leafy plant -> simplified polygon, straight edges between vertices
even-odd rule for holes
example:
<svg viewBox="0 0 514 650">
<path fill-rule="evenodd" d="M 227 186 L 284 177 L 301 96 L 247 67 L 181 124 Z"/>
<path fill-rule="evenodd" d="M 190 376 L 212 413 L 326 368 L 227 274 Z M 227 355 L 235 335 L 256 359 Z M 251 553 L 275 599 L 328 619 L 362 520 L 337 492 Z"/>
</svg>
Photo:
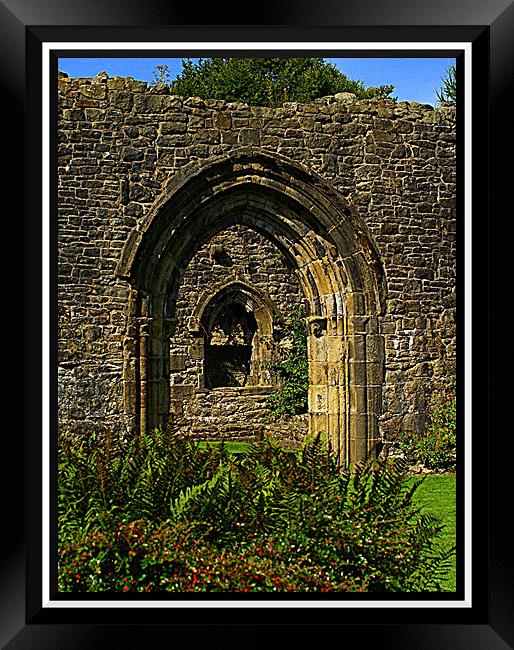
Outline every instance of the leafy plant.
<svg viewBox="0 0 514 650">
<path fill-rule="evenodd" d="M 94 530 L 68 546 L 62 554 L 59 567 L 59 582 L 62 590 L 74 592 L 97 591 L 122 592 L 218 592 L 222 591 L 249 592 L 304 591 L 332 591 L 329 573 L 308 571 L 299 564 L 288 562 L 268 541 L 260 540 L 245 548 L 227 548 L 220 553 L 219 548 L 206 541 L 203 529 L 196 524 L 175 524 L 165 522 L 157 526 L 143 521 L 115 524 L 110 531 Z M 356 582 L 349 579 L 338 585 L 338 591 L 359 591 L 363 588 Z"/>
<path fill-rule="evenodd" d="M 308 378 L 307 333 L 305 314 L 301 309 L 286 326 L 284 332 L 285 339 L 291 344 L 285 358 L 272 365 L 271 372 L 279 382 L 278 388 L 268 396 L 267 404 L 271 411 L 267 418 L 269 420 L 290 416 L 307 412 L 309 379 Z"/>
<path fill-rule="evenodd" d="M 457 89 L 456 66 L 457 65 L 453 64 L 446 70 L 446 75 L 442 80 L 443 86 L 436 91 L 437 100 L 440 104 L 445 103 L 455 106 L 457 99 Z"/>
<path fill-rule="evenodd" d="M 156 432 L 134 448 L 129 446 L 120 452 L 112 448 L 103 455 L 98 444 L 60 463 L 59 589 L 73 591 L 437 591 L 453 551 L 436 551 L 433 544 L 440 526 L 413 506 L 412 496 L 420 483 L 408 484 L 391 463 L 369 463 L 352 471 L 342 471 L 320 437 L 308 439 L 299 451 L 288 452 L 269 440 L 249 446 L 246 451 L 232 455 L 223 444 L 215 450 L 201 450 L 199 446 L 171 433 L 161 437 Z M 84 479 L 78 487 L 72 477 Z M 73 507 L 73 498 L 79 497 L 77 507 Z"/>
<path fill-rule="evenodd" d="M 429 423 L 422 431 L 410 431 L 402 433 L 398 442 L 400 448 L 411 462 L 419 462 L 429 469 L 443 470 L 455 468 L 456 438 L 456 399 L 454 393 L 446 396 L 441 396 L 436 399 L 431 409 Z"/>
<path fill-rule="evenodd" d="M 155 66 L 154 71 L 153 69 L 154 84 L 169 84 L 171 80 L 170 72 L 168 65 L 164 64 L 165 65 L 159 65 Z"/>
<path fill-rule="evenodd" d="M 168 430 L 163 432 L 155 430 L 139 438 L 134 438 L 130 444 L 119 442 L 116 446 L 107 440 L 100 441 L 94 434 L 76 444 L 71 441 L 62 441 L 59 449 L 58 470 L 58 515 L 60 535 L 65 537 L 79 528 L 84 530 L 114 517 L 122 517 L 129 520 L 161 521 L 169 516 L 171 503 L 185 487 L 203 482 L 213 474 L 217 466 L 216 452 L 208 448 L 201 449 L 199 445 Z"/>
<path fill-rule="evenodd" d="M 169 84 L 172 92 L 186 97 L 197 96 L 206 99 L 221 99 L 227 101 L 242 101 L 252 105 L 276 107 L 287 101 L 294 102 L 307 102 L 319 97 L 344 92 L 355 93 L 359 98 L 386 97 L 392 93 L 394 86 L 366 87 L 359 81 L 352 80 L 338 70 L 336 66 L 318 57 L 282 57 L 274 58 L 252 57 L 218 57 L 214 58 L 201 59 L 196 63 L 189 59 L 182 59 L 182 72 Z M 163 65 L 154 74 L 155 80 L 162 80 L 164 76 Z"/>
</svg>

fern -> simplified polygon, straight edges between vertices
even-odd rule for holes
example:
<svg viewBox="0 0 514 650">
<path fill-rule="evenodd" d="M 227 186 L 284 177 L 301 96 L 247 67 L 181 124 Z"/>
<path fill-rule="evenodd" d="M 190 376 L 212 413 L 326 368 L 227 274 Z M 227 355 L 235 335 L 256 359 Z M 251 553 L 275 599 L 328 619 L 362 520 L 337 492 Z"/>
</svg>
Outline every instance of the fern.
<svg viewBox="0 0 514 650">
<path fill-rule="evenodd" d="M 212 494 L 217 484 L 225 478 L 229 471 L 225 465 L 220 464 L 213 477 L 200 484 L 189 486 L 183 489 L 176 498 L 171 499 L 169 507 L 169 515 L 171 520 L 175 522 L 186 518 L 192 508 L 200 504 L 200 498 L 204 495 L 212 498 Z"/>
<path fill-rule="evenodd" d="M 208 542 L 223 551 L 228 548 L 244 551 L 257 544 L 271 543 L 278 554 L 299 570 L 315 575 L 329 573 L 334 585 L 351 584 L 362 591 L 436 590 L 453 556 L 452 550 L 441 554 L 435 543 L 441 526 L 413 505 L 413 497 L 422 480 L 407 485 L 403 473 L 391 462 L 363 464 L 351 471 L 340 469 L 322 437 L 309 437 L 298 451 L 288 452 L 269 439 L 250 445 L 246 453 L 231 454 L 223 443 L 219 449 L 202 450 L 197 443 L 170 432 L 153 431 L 124 445 L 102 447 L 94 437 L 77 445 L 63 444 L 59 460 L 59 532 L 61 545 L 99 528 L 108 533 L 115 522 L 141 521 L 158 526 L 164 522 L 195 524 Z"/>
</svg>

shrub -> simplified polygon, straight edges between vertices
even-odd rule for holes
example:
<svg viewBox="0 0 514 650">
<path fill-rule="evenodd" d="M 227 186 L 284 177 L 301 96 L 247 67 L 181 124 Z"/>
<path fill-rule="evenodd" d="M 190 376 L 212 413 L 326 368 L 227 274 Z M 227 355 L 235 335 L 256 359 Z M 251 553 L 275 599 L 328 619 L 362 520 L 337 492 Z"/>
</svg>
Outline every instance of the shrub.
<svg viewBox="0 0 514 650">
<path fill-rule="evenodd" d="M 109 531 L 97 529 L 90 531 L 80 539 L 66 547 L 61 554 L 59 566 L 59 581 L 62 590 L 75 592 L 92 591 L 133 592 L 180 592 L 233 591 L 238 592 L 261 591 L 329 591 L 332 586 L 329 573 L 322 571 L 308 571 L 299 564 L 284 560 L 269 542 L 256 543 L 246 548 L 221 550 L 205 539 L 205 533 L 200 525 L 164 522 L 158 526 L 142 521 L 128 523 L 120 522 Z M 360 586 L 350 579 L 337 585 L 339 590 L 350 591 L 360 590 Z"/>
<path fill-rule="evenodd" d="M 429 422 L 422 432 L 404 432 L 400 437 L 398 444 L 408 460 L 421 463 L 429 469 L 442 470 L 450 469 L 455 467 L 456 438 L 456 401 L 455 394 L 437 398 L 431 410 Z"/>
<path fill-rule="evenodd" d="M 157 522 L 168 518 L 171 499 L 176 497 L 184 487 L 204 482 L 216 469 L 218 462 L 218 452 L 195 443 L 168 430 L 163 432 L 155 430 L 126 444 L 120 441 L 116 446 L 108 441 L 100 441 L 93 435 L 77 443 L 62 440 L 59 450 L 58 473 L 58 516 L 61 535 L 72 534 L 77 527 L 87 530 L 90 525 L 105 521 L 105 517 L 122 517 L 126 520 L 144 519 Z"/>
<path fill-rule="evenodd" d="M 290 342 L 290 347 L 285 358 L 272 365 L 271 372 L 279 382 L 279 387 L 268 396 L 267 404 L 271 409 L 271 413 L 267 416 L 268 420 L 278 419 L 307 412 L 308 402 L 308 383 L 307 329 L 304 311 L 299 311 L 289 323 L 287 323 L 284 331 L 285 339 Z"/>
<path fill-rule="evenodd" d="M 451 64 L 447 70 L 446 75 L 442 80 L 443 86 L 436 90 L 436 94 L 439 105 L 445 103 L 455 106 L 457 101 L 457 89 L 456 66 L 455 64 Z"/>
<path fill-rule="evenodd" d="M 243 101 L 251 105 L 280 107 L 284 102 L 307 102 L 317 98 L 342 92 L 355 93 L 359 98 L 384 97 L 390 96 L 394 89 L 391 85 L 367 88 L 359 81 L 350 79 L 337 69 L 335 65 L 318 57 L 217 57 L 198 60 L 195 64 L 191 59 L 182 59 L 182 71 L 174 80 L 170 80 L 169 69 L 166 65 L 155 68 L 154 77 L 156 83 L 168 83 L 172 93 L 186 97 L 195 96 L 207 99 L 219 99 L 227 101 Z"/>
<path fill-rule="evenodd" d="M 84 449 L 60 463 L 59 589 L 68 591 L 125 590 L 207 591 L 415 591 L 438 590 L 451 554 L 434 551 L 433 542 L 440 528 L 412 505 L 412 496 L 420 481 L 409 487 L 391 463 L 370 463 L 351 472 L 341 471 L 321 439 L 308 440 L 298 452 L 287 452 L 269 441 L 250 446 L 245 453 L 229 454 L 224 445 L 209 451 L 174 434 L 159 437 L 155 432 L 136 448 L 107 452 L 94 445 L 87 458 Z M 88 488 L 77 487 L 77 480 Z"/>
</svg>

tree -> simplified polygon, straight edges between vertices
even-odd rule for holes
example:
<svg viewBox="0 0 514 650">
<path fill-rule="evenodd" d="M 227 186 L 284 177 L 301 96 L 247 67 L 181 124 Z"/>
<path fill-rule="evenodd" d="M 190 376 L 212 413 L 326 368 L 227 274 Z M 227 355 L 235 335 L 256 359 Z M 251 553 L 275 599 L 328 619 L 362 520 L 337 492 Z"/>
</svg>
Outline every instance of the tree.
<svg viewBox="0 0 514 650">
<path fill-rule="evenodd" d="M 259 58 L 241 57 L 239 58 L 220 58 L 200 59 L 196 64 L 190 59 L 182 59 L 182 72 L 169 84 L 173 93 L 187 97 L 192 96 L 230 101 L 242 101 L 252 105 L 275 107 L 281 106 L 283 102 L 307 102 L 319 97 L 345 92 L 354 93 L 358 98 L 387 97 L 393 92 L 393 86 L 365 87 L 361 81 L 352 80 L 338 70 L 334 64 L 326 62 L 321 58 Z M 167 82 L 170 72 L 160 65 L 154 72 L 155 83 Z"/>
<path fill-rule="evenodd" d="M 455 106 L 456 105 L 457 93 L 456 66 L 457 65 L 453 64 L 447 69 L 446 75 L 442 80 L 443 86 L 439 89 L 436 92 L 437 99 L 440 104 L 445 103 Z"/>
</svg>

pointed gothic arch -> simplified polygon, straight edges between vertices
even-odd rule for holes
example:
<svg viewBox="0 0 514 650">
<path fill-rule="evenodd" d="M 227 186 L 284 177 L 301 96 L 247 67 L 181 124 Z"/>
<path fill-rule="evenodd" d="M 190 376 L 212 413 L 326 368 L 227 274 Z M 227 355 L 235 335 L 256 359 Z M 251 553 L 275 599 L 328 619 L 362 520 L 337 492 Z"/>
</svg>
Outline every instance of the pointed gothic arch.
<svg viewBox="0 0 514 650">
<path fill-rule="evenodd" d="M 233 151 L 229 155 L 187 165 L 169 181 L 162 196 L 132 232 L 122 252 L 116 273 L 132 285 L 131 321 L 125 343 L 125 364 L 126 408 L 131 413 L 135 429 L 163 426 L 169 415 L 169 363 L 167 342 L 174 325 L 175 302 L 184 269 L 201 244 L 218 232 L 234 224 L 245 224 L 266 236 L 284 253 L 296 270 L 302 290 L 307 300 L 309 372 L 309 428 L 312 433 L 327 435 L 334 451 L 343 463 L 358 462 L 367 457 L 378 442 L 378 419 L 381 413 L 381 392 L 384 370 L 383 340 L 379 332 L 379 317 L 384 311 L 385 279 L 378 251 L 366 226 L 350 205 L 325 179 L 293 161 L 249 147 Z"/>
<path fill-rule="evenodd" d="M 189 323 L 189 331 L 204 340 L 204 365 L 201 377 L 201 387 L 212 387 L 217 383 L 213 380 L 214 360 L 219 356 L 226 356 L 233 344 L 220 345 L 218 349 L 212 344 L 214 330 L 221 320 L 226 309 L 238 307 L 243 320 L 248 322 L 248 339 L 243 344 L 246 349 L 233 350 L 235 357 L 239 352 L 248 362 L 248 369 L 242 385 L 255 386 L 269 385 L 269 372 L 267 368 L 267 362 L 271 361 L 271 353 L 273 342 L 274 316 L 279 315 L 276 307 L 255 288 L 240 280 L 233 280 L 223 283 L 200 297 Z M 225 385 L 218 382 L 218 386 Z"/>
</svg>

